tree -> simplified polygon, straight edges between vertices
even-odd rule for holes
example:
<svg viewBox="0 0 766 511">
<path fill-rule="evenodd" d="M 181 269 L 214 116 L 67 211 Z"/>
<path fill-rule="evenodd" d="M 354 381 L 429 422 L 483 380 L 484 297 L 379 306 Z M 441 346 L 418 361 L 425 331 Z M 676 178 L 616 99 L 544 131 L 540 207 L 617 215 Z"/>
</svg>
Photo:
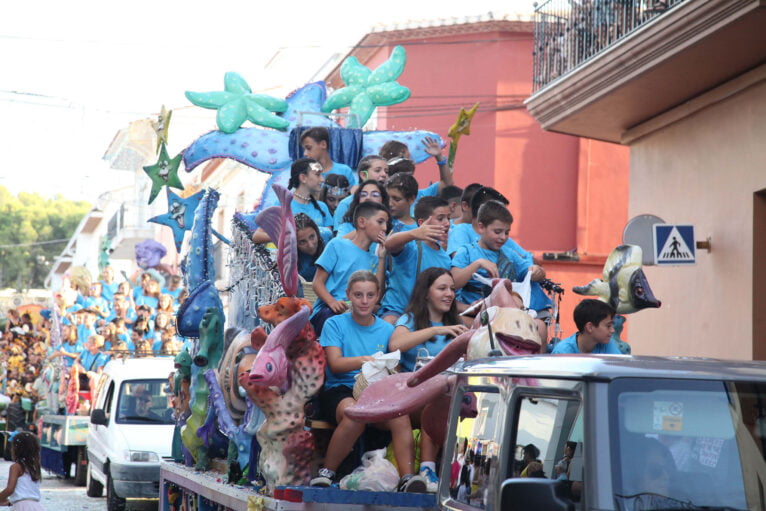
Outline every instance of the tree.
<svg viewBox="0 0 766 511">
<path fill-rule="evenodd" d="M 11 287 L 21 290 L 32 287 L 42 287 L 54 259 L 59 255 L 84 215 L 90 210 L 90 205 L 82 201 L 74 202 L 59 196 L 47 199 L 35 193 L 22 192 L 16 198 L 4 187 L 0 186 L 0 288 Z M 54 240 L 65 240 L 57 243 L 43 244 L 39 243 Z"/>
</svg>

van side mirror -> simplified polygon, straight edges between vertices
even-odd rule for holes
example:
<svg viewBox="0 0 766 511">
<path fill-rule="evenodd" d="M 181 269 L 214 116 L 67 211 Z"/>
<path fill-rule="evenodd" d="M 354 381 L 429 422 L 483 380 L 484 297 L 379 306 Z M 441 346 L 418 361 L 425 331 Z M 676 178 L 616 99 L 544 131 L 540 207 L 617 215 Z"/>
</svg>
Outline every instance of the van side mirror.
<svg viewBox="0 0 766 511">
<path fill-rule="evenodd" d="M 574 511 L 574 504 L 569 497 L 568 481 L 560 481 L 541 478 L 513 478 L 505 481 L 502 485 L 500 499 L 500 510 L 505 511 L 519 511 L 540 510 L 544 509 L 550 511 Z"/>
<path fill-rule="evenodd" d="M 94 409 L 91 414 L 90 422 L 95 425 L 107 425 L 107 420 L 105 412 L 103 409 Z"/>
</svg>

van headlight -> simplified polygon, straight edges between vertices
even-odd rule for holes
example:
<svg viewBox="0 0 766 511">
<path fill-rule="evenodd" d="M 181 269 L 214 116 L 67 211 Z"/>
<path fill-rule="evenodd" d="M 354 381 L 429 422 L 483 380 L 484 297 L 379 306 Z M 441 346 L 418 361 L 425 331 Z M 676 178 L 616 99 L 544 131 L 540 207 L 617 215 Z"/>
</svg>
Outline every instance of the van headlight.
<svg viewBox="0 0 766 511">
<path fill-rule="evenodd" d="M 125 450 L 123 452 L 125 461 L 134 462 L 152 462 L 157 463 L 159 462 L 159 458 L 157 454 L 153 452 L 143 451 L 137 451 Z"/>
</svg>

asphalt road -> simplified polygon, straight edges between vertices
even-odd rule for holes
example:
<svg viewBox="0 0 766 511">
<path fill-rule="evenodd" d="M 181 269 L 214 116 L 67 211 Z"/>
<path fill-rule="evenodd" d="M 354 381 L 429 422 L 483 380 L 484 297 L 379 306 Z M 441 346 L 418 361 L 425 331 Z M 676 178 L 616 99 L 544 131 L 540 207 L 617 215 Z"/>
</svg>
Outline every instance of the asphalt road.
<svg viewBox="0 0 766 511">
<path fill-rule="evenodd" d="M 66 481 L 43 470 L 42 497 L 42 504 L 48 511 L 103 511 L 107 510 L 105 495 L 100 498 L 91 498 L 86 496 L 85 487 L 77 487 L 70 481 Z M 149 502 L 134 502 L 128 501 L 128 510 L 156 511 L 158 504 Z M 0 460 L 0 489 L 4 488 L 7 482 L 8 473 L 11 462 Z"/>
</svg>

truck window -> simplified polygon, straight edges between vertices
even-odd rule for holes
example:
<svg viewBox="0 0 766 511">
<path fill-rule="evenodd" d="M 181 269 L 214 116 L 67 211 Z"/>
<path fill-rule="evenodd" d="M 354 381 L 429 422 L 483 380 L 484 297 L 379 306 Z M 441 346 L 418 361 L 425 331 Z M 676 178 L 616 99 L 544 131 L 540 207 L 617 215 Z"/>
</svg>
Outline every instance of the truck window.
<svg viewBox="0 0 766 511">
<path fill-rule="evenodd" d="M 140 424 L 173 424 L 172 411 L 166 387 L 167 379 L 148 379 L 146 380 L 131 380 L 121 383 L 118 404 L 117 423 Z"/>
<path fill-rule="evenodd" d="M 610 387 L 611 409 L 617 411 L 610 419 L 614 482 L 613 489 L 617 508 L 621 510 L 645 509 L 692 508 L 764 509 L 762 488 L 766 482 L 766 469 L 763 446 L 766 410 L 766 388 L 762 385 L 731 384 L 721 381 L 697 381 L 625 379 L 615 381 Z"/>
</svg>

